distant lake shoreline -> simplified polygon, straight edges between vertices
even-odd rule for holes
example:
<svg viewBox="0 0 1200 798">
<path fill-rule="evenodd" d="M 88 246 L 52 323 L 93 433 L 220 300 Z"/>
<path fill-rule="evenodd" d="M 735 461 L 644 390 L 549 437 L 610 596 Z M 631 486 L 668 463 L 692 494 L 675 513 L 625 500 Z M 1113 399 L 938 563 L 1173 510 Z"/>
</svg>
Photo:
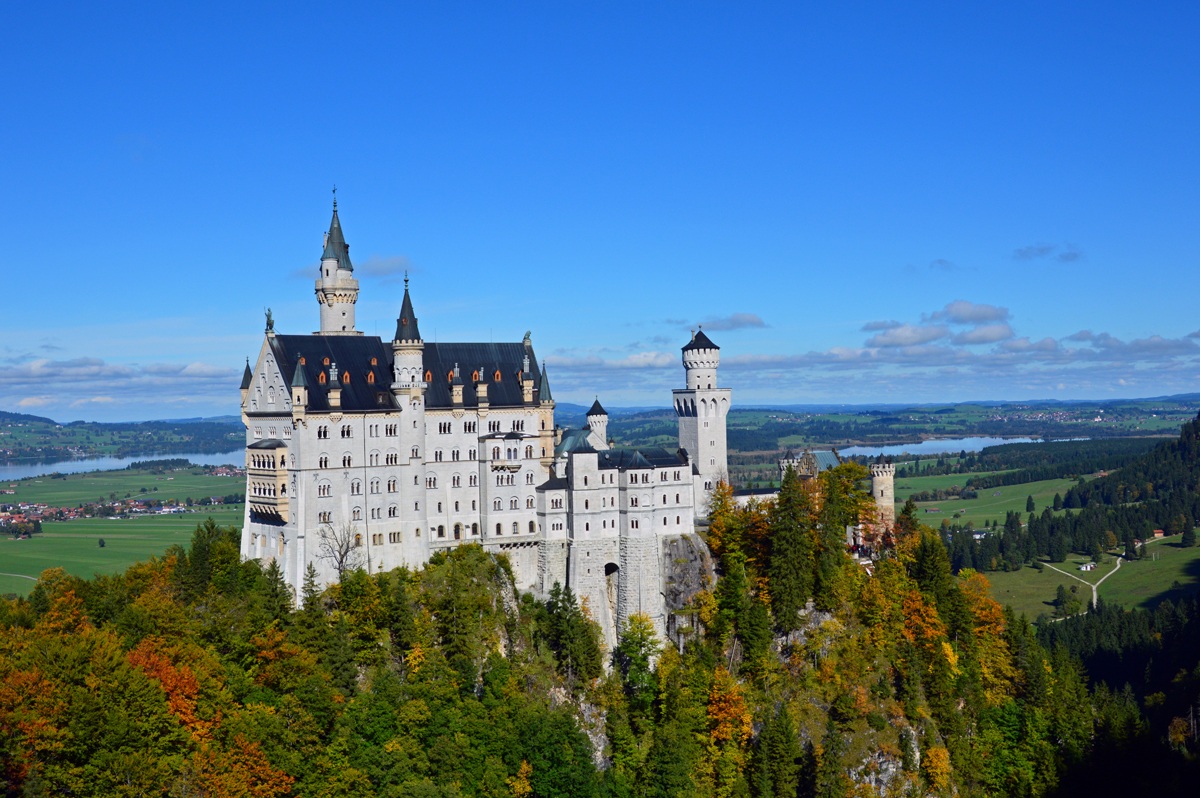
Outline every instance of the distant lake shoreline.
<svg viewBox="0 0 1200 798">
<path fill-rule="evenodd" d="M 970 437 L 930 439 L 909 443 L 882 445 L 850 446 L 837 449 L 838 453 L 845 456 L 892 456 L 904 454 L 922 454 L 957 453 L 962 451 L 977 452 L 986 447 L 1005 444 L 1046 442 L 1042 438 L 1020 437 L 1011 438 L 984 436 L 968 436 Z"/>
<path fill-rule="evenodd" d="M 40 462 L 0 463 L 0 481 L 13 481 L 56 473 L 73 474 L 101 471 L 121 470 L 136 462 L 166 459 L 185 459 L 196 465 L 230 465 L 243 466 L 244 449 L 239 448 L 223 453 L 177 453 L 151 454 L 128 457 L 102 456 Z"/>
</svg>

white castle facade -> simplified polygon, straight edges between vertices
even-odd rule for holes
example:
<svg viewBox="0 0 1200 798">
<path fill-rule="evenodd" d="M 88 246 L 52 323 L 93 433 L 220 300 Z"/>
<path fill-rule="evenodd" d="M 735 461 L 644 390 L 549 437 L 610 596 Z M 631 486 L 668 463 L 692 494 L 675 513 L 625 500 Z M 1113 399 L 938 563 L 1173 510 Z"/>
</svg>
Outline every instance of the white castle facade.
<svg viewBox="0 0 1200 798">
<path fill-rule="evenodd" d="M 686 386 L 672 392 L 679 425 L 679 450 L 609 448 L 606 414 L 597 400 L 588 413 L 586 429 L 556 429 L 549 380 L 534 354 L 530 336 L 513 343 L 435 343 L 422 340 L 406 280 L 394 337 L 389 342 L 357 331 L 354 312 L 359 291 L 335 204 L 316 285 L 320 329 L 309 335 L 278 334 L 268 313 L 266 334 L 253 368 L 248 362 L 241 386 L 242 415 L 246 430 L 247 502 L 241 544 L 242 557 L 278 563 L 288 584 L 298 592 L 311 563 L 322 583 L 334 582 L 344 567 L 362 567 L 373 573 L 401 566 L 421 567 L 435 552 L 471 542 L 508 556 L 519 588 L 544 597 L 555 582 L 571 587 L 601 625 L 611 648 L 620 624 L 633 613 L 649 614 L 661 634 L 667 621 L 663 595 L 664 545 L 670 539 L 693 531 L 710 490 L 727 472 L 726 420 L 732 393 L 716 383 L 720 349 L 700 331 L 682 349 Z"/>
</svg>

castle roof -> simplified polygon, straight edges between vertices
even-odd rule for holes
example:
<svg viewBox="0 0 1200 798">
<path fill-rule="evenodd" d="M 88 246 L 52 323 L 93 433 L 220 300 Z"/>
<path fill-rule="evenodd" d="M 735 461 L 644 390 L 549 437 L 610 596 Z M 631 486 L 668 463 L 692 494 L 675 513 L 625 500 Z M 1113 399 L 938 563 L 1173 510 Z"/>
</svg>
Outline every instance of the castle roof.
<svg viewBox="0 0 1200 798">
<path fill-rule="evenodd" d="M 348 271 L 354 271 L 348 253 L 348 246 L 345 241 L 339 218 L 335 198 L 334 202 L 331 222 L 325 241 L 325 247 L 321 260 L 334 259 L 338 260 L 338 268 Z"/>
<path fill-rule="evenodd" d="M 394 340 L 402 341 L 411 340 L 422 340 L 417 325 L 417 319 L 414 312 L 408 288 L 406 276 L 405 283 L 405 290 L 400 313 L 397 319 L 397 326 Z"/>
<path fill-rule="evenodd" d="M 568 429 L 563 432 L 563 436 L 555 449 L 555 455 L 560 456 L 564 454 L 595 452 L 596 450 L 591 444 L 589 440 L 591 433 L 590 429 L 585 428 L 581 429 Z"/>
<path fill-rule="evenodd" d="M 479 376 L 479 383 L 487 385 L 487 399 L 490 406 L 521 406 L 524 402 L 521 380 L 524 364 L 525 345 L 521 342 L 509 343 L 430 343 L 426 342 L 423 351 L 423 365 L 431 377 L 426 394 L 426 406 L 432 408 L 451 407 L 450 376 L 456 364 L 483 364 L 484 371 Z M 467 407 L 479 405 L 475 381 L 463 379 L 463 405 Z M 535 362 L 531 366 L 534 386 L 540 381 L 540 371 Z"/>
<path fill-rule="evenodd" d="M 289 385 L 296 385 L 297 380 L 305 380 L 309 388 L 309 412 L 320 412 L 330 409 L 327 397 L 331 366 L 337 365 L 341 409 L 351 411 L 394 409 L 394 403 L 388 388 L 391 381 L 391 351 L 378 337 L 317 335 L 277 335 L 268 339 L 276 361 Z"/>
<path fill-rule="evenodd" d="M 659 447 L 633 449 L 611 449 L 598 453 L 598 467 L 602 469 L 617 469 L 622 470 L 678 467 L 688 462 L 681 452 L 672 453 Z"/>
<path fill-rule="evenodd" d="M 241 389 L 245 390 L 250 388 L 253 379 L 253 375 L 247 358 L 246 364 L 241 384 Z"/>
<path fill-rule="evenodd" d="M 693 335 L 692 340 L 687 344 L 681 348 L 683 352 L 694 350 L 710 349 L 719 350 L 719 347 L 710 340 L 702 330 L 697 330 Z"/>
<path fill-rule="evenodd" d="M 546 369 L 543 361 L 541 372 L 541 379 L 538 388 L 538 393 L 539 401 L 543 403 L 551 401 L 553 399 Z"/>
<path fill-rule="evenodd" d="M 596 399 L 591 407 L 586 414 L 587 417 L 598 416 L 607 416 L 608 414 Z"/>
</svg>

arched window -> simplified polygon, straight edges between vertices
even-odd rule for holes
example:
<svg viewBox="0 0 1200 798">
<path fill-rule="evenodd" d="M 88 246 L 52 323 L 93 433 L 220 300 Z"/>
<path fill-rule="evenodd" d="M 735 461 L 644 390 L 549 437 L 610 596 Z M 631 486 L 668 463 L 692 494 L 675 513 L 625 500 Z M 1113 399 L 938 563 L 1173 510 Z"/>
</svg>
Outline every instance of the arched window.
<svg viewBox="0 0 1200 798">
<path fill-rule="evenodd" d="M 343 384 L 350 384 L 350 372 L 347 370 L 342 373 L 342 380 Z"/>
<path fill-rule="evenodd" d="M 318 373 L 318 384 L 322 385 L 326 384 L 327 380 L 326 373 L 323 371 Z"/>
<path fill-rule="evenodd" d="M 500 382 L 502 378 L 502 372 L 498 369 L 493 373 L 493 378 L 496 383 Z"/>
<path fill-rule="evenodd" d="M 512 534 L 519 534 L 519 526 L 518 522 L 512 522 Z"/>
<path fill-rule="evenodd" d="M 510 499 L 510 509 L 518 509 L 519 503 L 517 498 L 514 497 Z"/>
<path fill-rule="evenodd" d="M 525 447 L 525 458 L 530 460 L 533 456 L 533 448 L 530 444 Z"/>
<path fill-rule="evenodd" d="M 498 498 L 493 501 L 493 510 L 502 510 L 502 501 Z"/>
<path fill-rule="evenodd" d="M 478 536 L 479 532 L 479 528 L 477 523 L 471 523 L 471 532 L 472 536 Z"/>
<path fill-rule="evenodd" d="M 536 532 L 536 523 L 531 520 L 528 524 L 529 531 L 531 534 Z"/>
<path fill-rule="evenodd" d="M 495 533 L 498 537 L 502 535 L 502 524 L 497 522 L 496 527 Z"/>
<path fill-rule="evenodd" d="M 373 366 L 377 366 L 378 362 L 376 357 L 371 357 L 370 360 L 370 365 Z"/>
<path fill-rule="evenodd" d="M 323 365 L 325 366 L 329 366 L 330 364 L 330 358 L 326 356 L 323 360 Z"/>
<path fill-rule="evenodd" d="M 368 372 L 367 377 L 367 384 L 375 384 L 375 377 L 374 372 Z"/>
<path fill-rule="evenodd" d="M 534 506 L 534 500 L 531 496 L 526 499 L 526 508 L 531 510 Z"/>
<path fill-rule="evenodd" d="M 438 538 L 445 538 L 445 533 L 444 526 L 438 525 L 436 534 Z"/>
<path fill-rule="evenodd" d="M 453 528 L 453 536 L 455 540 L 461 539 L 462 524 L 456 523 Z"/>
<path fill-rule="evenodd" d="M 355 547 L 361 547 L 362 543 L 362 538 L 361 534 L 356 534 L 354 539 L 354 543 Z M 358 512 L 356 509 L 356 513 Z"/>
<path fill-rule="evenodd" d="M 425 373 L 424 377 L 424 381 L 427 382 L 431 382 L 432 380 L 432 372 L 428 370 Z"/>
</svg>

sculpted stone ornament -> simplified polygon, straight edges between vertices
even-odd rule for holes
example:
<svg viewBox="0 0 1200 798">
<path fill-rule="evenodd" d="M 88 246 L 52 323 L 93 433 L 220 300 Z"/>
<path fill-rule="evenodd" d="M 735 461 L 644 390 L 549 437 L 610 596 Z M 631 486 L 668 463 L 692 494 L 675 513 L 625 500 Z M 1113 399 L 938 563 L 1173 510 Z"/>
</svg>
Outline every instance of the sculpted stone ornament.
<svg viewBox="0 0 1200 798">
<path fill-rule="evenodd" d="M 274 322 L 272 312 L 270 308 L 267 308 L 265 312 L 266 322 L 266 332 L 274 332 Z"/>
</svg>

